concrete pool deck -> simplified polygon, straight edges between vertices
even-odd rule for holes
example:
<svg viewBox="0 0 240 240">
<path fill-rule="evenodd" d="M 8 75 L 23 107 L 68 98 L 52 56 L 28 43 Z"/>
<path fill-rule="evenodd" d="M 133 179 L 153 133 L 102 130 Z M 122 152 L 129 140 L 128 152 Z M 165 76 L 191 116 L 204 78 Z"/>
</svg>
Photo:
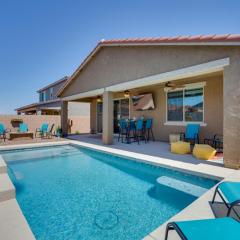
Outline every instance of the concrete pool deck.
<svg viewBox="0 0 240 240">
<path fill-rule="evenodd" d="M 164 158 L 177 161 L 189 163 L 196 165 L 201 164 L 208 164 L 212 165 L 221 166 L 223 165 L 223 158 L 221 157 L 217 158 L 219 159 L 208 160 L 208 161 L 196 159 L 192 154 L 186 154 L 182 155 L 176 154 L 170 152 L 170 144 L 167 142 L 153 141 L 149 141 L 146 145 L 143 141 L 139 144 L 139 146 L 137 142 L 133 142 L 130 144 L 122 143 L 120 140 L 119 143 L 116 135 L 114 138 L 114 142 L 112 145 L 108 145 L 109 148 L 119 149 L 120 150 L 124 150 L 132 152 Z M 70 135 L 69 134 L 68 139 L 97 145 L 102 146 L 107 146 L 102 144 L 102 135 L 100 134 L 82 134 L 80 135 Z"/>
<path fill-rule="evenodd" d="M 185 161 L 181 161 L 153 155 L 143 154 L 144 150 L 140 153 L 133 151 L 120 149 L 113 146 L 107 146 L 72 140 L 65 140 L 67 141 L 56 142 L 23 144 L 7 146 L 0 146 L 0 150 L 6 150 L 26 148 L 50 146 L 66 144 L 72 144 L 78 146 L 94 149 L 98 151 L 102 151 L 116 155 L 123 156 L 135 160 L 144 162 L 193 174 L 214 179 L 223 180 L 231 180 L 240 181 L 240 171 L 225 168 L 220 165 L 201 163 L 196 164 Z M 14 197 L 12 199 L 0 202 L 0 232 L 4 234 L 5 239 L 35 239 Z M 169 221 L 211 218 L 215 217 L 210 206 L 209 201 L 212 199 L 214 188 L 212 188 L 195 201 L 169 220 Z M 164 239 L 166 223 L 165 223 L 147 235 L 144 239 L 147 240 L 160 240 Z M 7 168 L 4 161 L 0 158 L 0 175 L 5 173 L 1 173 L 1 169 Z M 169 236 L 169 240 L 174 239 L 179 239 L 173 230 Z M 146 146 L 143 142 L 140 146 Z M 125 144 L 126 146 L 130 145 Z"/>
</svg>

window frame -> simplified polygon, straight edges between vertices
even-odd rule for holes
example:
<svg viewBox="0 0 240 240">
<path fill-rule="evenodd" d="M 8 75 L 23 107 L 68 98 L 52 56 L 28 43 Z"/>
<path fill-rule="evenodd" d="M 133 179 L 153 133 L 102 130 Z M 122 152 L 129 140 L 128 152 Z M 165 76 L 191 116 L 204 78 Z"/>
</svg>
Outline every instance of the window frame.
<svg viewBox="0 0 240 240">
<path fill-rule="evenodd" d="M 53 94 L 53 87 L 51 87 L 50 90 L 50 100 L 53 100 L 54 99 Z"/>
<path fill-rule="evenodd" d="M 165 94 L 166 104 L 166 108 L 165 121 L 164 125 L 181 126 L 185 126 L 190 123 L 194 123 L 199 124 L 202 126 L 207 126 L 207 124 L 205 122 L 205 90 L 206 82 L 199 82 L 197 83 L 187 84 L 186 83 L 184 87 L 180 87 L 173 90 L 174 89 L 168 88 L 169 87 L 164 88 Z M 185 94 L 185 90 L 195 89 L 199 89 L 197 88 L 202 88 L 203 90 L 203 117 L 202 121 L 185 121 L 185 107 L 184 102 Z M 168 93 L 171 92 L 175 92 L 177 91 L 183 91 L 183 121 L 169 121 L 168 118 Z"/>
</svg>

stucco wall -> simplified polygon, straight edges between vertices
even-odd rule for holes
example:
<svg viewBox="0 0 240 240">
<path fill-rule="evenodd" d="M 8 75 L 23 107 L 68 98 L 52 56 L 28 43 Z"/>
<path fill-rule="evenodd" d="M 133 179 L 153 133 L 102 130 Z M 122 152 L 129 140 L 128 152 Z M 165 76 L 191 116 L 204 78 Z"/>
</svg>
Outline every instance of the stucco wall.
<svg viewBox="0 0 240 240">
<path fill-rule="evenodd" d="M 36 128 L 37 128 L 41 127 L 42 123 L 47 123 L 50 125 L 54 123 L 55 127 L 60 126 L 60 116 L 58 115 L 20 115 L 22 116 L 16 115 L 0 115 L 0 123 L 4 124 L 6 128 L 10 128 L 13 131 L 17 131 L 17 128 L 14 128 L 11 123 L 11 119 L 21 119 L 27 124 L 28 124 L 29 131 L 31 131 L 35 132 Z M 80 133 L 88 133 L 90 130 L 90 119 L 88 116 L 84 117 L 75 116 L 71 116 L 70 118 L 73 122 L 72 129 L 71 127 L 71 132 L 74 133 L 77 131 Z"/>
<path fill-rule="evenodd" d="M 240 47 L 228 47 L 206 46 L 139 46 L 131 47 L 103 47 L 92 59 L 78 75 L 76 78 L 63 93 L 62 97 L 68 96 L 95 89 L 101 88 L 115 84 L 132 80 L 177 69 L 223 58 L 230 57 L 230 58 L 235 56 L 237 52 L 240 53 Z"/>
<path fill-rule="evenodd" d="M 193 80 L 187 80 L 179 82 L 179 84 L 184 84 L 196 82 L 206 82 L 206 86 L 204 88 L 204 122 L 208 125 L 201 127 L 200 135 L 201 139 L 208 137 L 213 137 L 214 133 L 223 134 L 223 78 L 221 75 L 219 76 L 203 77 L 199 79 Z M 140 91 L 136 91 L 134 94 L 142 93 L 147 92 L 153 93 L 155 108 L 154 110 L 144 111 L 133 111 L 131 101 L 130 104 L 130 117 L 139 117 L 143 115 L 145 118 L 152 117 L 154 120 L 153 129 L 156 139 L 164 141 L 168 141 L 169 134 L 172 133 L 184 132 L 185 128 L 184 126 L 177 126 L 165 125 L 166 119 L 166 92 L 164 91 L 164 87 L 155 87 Z"/>
</svg>

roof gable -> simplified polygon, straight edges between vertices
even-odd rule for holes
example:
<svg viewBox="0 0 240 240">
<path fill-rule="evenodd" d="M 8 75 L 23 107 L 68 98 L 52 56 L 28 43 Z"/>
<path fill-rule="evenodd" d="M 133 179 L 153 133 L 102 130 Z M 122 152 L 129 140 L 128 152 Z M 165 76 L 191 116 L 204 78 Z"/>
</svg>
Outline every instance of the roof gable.
<svg viewBox="0 0 240 240">
<path fill-rule="evenodd" d="M 192 46 L 196 45 L 203 46 L 201 45 L 218 46 L 240 46 L 240 34 L 227 34 L 223 35 L 208 35 L 186 36 L 167 37 L 145 38 L 133 38 L 123 39 L 101 40 L 85 59 L 72 75 L 65 83 L 62 88 L 58 91 L 57 96 L 61 97 L 61 96 L 64 91 L 74 80 L 77 75 L 85 66 L 91 59 L 102 47 L 115 46 L 130 46 L 159 45 L 178 45 L 183 46 L 188 45 L 192 45 Z"/>
</svg>

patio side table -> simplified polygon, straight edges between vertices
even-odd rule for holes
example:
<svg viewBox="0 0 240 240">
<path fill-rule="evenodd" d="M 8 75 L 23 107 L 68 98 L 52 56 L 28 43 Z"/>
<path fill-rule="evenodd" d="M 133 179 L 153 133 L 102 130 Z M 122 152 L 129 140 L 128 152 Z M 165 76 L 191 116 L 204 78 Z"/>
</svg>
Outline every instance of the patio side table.
<svg viewBox="0 0 240 240">
<path fill-rule="evenodd" d="M 174 134 L 169 134 L 169 143 L 171 143 L 180 141 L 180 134 L 178 133 L 172 133 Z"/>
</svg>

